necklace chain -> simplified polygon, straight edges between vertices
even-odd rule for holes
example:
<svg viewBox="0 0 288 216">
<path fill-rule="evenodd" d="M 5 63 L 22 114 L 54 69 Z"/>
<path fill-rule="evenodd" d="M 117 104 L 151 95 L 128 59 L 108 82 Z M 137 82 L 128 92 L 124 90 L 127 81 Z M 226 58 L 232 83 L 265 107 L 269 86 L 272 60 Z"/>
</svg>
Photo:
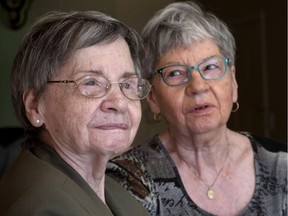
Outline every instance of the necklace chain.
<svg viewBox="0 0 288 216">
<path fill-rule="evenodd" d="M 202 183 L 208 188 L 207 191 L 207 195 L 208 199 L 213 199 L 214 197 L 214 190 L 212 188 L 216 182 L 218 178 L 223 170 L 225 166 L 224 166 L 227 160 L 229 152 L 229 144 L 226 152 L 226 156 L 225 157 L 221 168 L 218 172 L 214 180 L 210 185 L 205 182 L 197 171 L 190 166 L 188 164 L 186 161 L 184 161 L 189 169 L 196 175 L 194 176 L 197 176 Z"/>
</svg>

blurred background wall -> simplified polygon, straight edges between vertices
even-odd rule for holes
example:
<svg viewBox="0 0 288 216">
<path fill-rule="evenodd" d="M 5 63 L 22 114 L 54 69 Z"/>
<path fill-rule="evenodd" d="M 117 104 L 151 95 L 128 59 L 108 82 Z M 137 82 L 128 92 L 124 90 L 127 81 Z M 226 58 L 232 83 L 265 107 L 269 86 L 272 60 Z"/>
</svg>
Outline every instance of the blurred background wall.
<svg viewBox="0 0 288 216">
<path fill-rule="evenodd" d="M 229 125 L 232 129 L 249 131 L 277 139 L 286 142 L 287 138 L 287 0 L 272 1 L 264 0 L 243 1 L 213 0 L 198 0 L 201 4 L 228 23 L 236 39 L 237 46 L 236 75 L 239 86 L 239 96 L 240 110 L 236 113 L 232 113 Z M 9 79 L 12 62 L 23 36 L 27 29 L 36 18 L 48 11 L 55 10 L 97 10 L 108 14 L 128 24 L 140 33 L 147 20 L 159 9 L 172 2 L 171 0 L 81 0 L 31 0 L 29 5 L 26 5 L 20 15 L 21 19 L 26 18 L 23 26 L 12 26 L 8 27 L 10 18 L 15 18 L 15 14 L 7 12 L 3 7 L 3 3 L 7 2 L 12 8 L 22 0 L 1 0 L 0 13 L 0 127 L 16 127 L 20 126 L 14 114 L 10 98 Z M 145 101 L 142 101 L 143 113 L 142 121 L 137 135 L 134 144 L 141 143 L 153 134 L 162 130 L 165 126 L 165 122 L 155 123 Z"/>
</svg>

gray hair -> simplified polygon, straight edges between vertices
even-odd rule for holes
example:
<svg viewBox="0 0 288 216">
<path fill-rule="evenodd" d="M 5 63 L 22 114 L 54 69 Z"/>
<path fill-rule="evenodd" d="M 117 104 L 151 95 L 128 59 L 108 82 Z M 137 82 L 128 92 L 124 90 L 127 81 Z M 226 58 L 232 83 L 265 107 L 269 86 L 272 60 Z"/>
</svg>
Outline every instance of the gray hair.
<svg viewBox="0 0 288 216">
<path fill-rule="evenodd" d="M 154 73 L 155 67 L 160 57 L 165 54 L 169 50 L 178 47 L 185 47 L 190 45 L 194 42 L 197 42 L 207 38 L 214 40 L 223 56 L 230 58 L 231 65 L 234 65 L 235 53 L 235 41 L 233 36 L 224 22 L 212 14 L 203 10 L 200 6 L 193 2 L 176 2 L 170 4 L 157 12 L 155 14 L 143 29 L 142 34 L 143 42 L 144 40 L 145 56 L 143 63 L 144 70 L 148 75 L 152 75 Z"/>
<path fill-rule="evenodd" d="M 35 129 L 27 118 L 23 101 L 23 94 L 27 91 L 33 89 L 39 99 L 47 86 L 47 82 L 73 55 L 76 50 L 89 47 L 97 44 L 104 43 L 108 44 L 114 42 L 118 37 L 123 37 L 128 44 L 137 75 L 141 77 L 141 57 L 143 50 L 143 43 L 138 33 L 121 22 L 105 14 L 95 11 L 85 11 L 79 12 L 75 11 L 69 12 L 60 12 L 54 11 L 46 14 L 39 18 L 31 27 L 25 36 L 14 60 L 11 77 L 11 86 L 12 100 L 15 111 L 18 118 L 26 129 Z"/>
</svg>

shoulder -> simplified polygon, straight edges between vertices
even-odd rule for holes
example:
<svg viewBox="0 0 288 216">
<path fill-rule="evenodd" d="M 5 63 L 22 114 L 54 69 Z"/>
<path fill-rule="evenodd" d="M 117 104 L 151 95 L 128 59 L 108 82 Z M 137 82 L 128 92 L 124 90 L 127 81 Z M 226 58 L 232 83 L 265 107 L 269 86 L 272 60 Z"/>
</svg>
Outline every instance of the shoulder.
<svg viewBox="0 0 288 216">
<path fill-rule="evenodd" d="M 99 209 L 94 199 L 93 201 L 90 196 L 84 192 L 80 186 L 62 172 L 48 163 L 40 159 L 26 149 L 19 156 L 1 180 L 0 183 L 0 214 L 7 212 L 7 215 L 19 215 L 20 210 L 22 215 L 43 215 L 47 214 L 64 215 L 88 215 L 92 212 L 97 212 L 96 205 Z M 9 192 L 9 198 L 6 196 Z"/>
<path fill-rule="evenodd" d="M 287 144 L 274 139 L 256 134 L 246 132 L 242 132 L 243 135 L 247 136 L 251 143 L 254 153 L 255 151 L 256 156 L 261 157 L 266 160 L 269 161 L 274 161 L 283 162 L 281 163 L 287 162 Z"/>
<path fill-rule="evenodd" d="M 256 208 L 260 211 L 264 211 L 266 215 L 278 215 L 283 213 L 283 210 L 287 209 L 287 147 L 285 147 L 286 144 L 267 137 L 261 136 L 254 134 L 245 134 L 249 139 L 252 145 L 254 153 L 254 163 L 256 175 L 256 188 L 254 194 L 253 199 L 250 203 L 250 207 L 255 210 Z"/>
<path fill-rule="evenodd" d="M 262 148 L 262 150 L 273 153 L 287 153 L 287 143 L 268 137 L 253 133 L 241 131 L 239 134 L 240 135 L 247 137 L 252 145 L 254 151 L 257 151 L 257 149 Z"/>
<path fill-rule="evenodd" d="M 1 180 L 1 186 L 4 184 L 10 184 L 15 183 L 15 187 L 12 188 L 23 189 L 41 184 L 50 185 L 59 185 L 65 181 L 66 176 L 59 170 L 54 167 L 48 163 L 40 159 L 28 150 L 23 150 L 7 172 Z M 16 184 L 16 182 L 20 182 L 21 180 L 21 184 Z M 50 177 L 53 176 L 53 178 Z"/>
<path fill-rule="evenodd" d="M 257 142 L 261 144 L 261 146 L 267 150 L 267 151 L 274 152 L 286 152 L 287 154 L 287 143 L 284 143 L 275 139 L 274 139 L 267 137 L 262 136 L 255 134 L 251 134 L 251 135 Z"/>
<path fill-rule="evenodd" d="M 49 186 L 43 187 L 43 185 L 38 185 L 26 189 L 16 196 L 13 196 L 11 200 L 2 201 L 1 197 L 1 208 L 0 212 L 6 215 L 24 215 L 22 216 L 29 215 L 69 215 L 73 216 L 80 215 L 90 215 L 88 211 L 81 206 L 79 202 L 78 202 L 66 193 L 64 193 L 61 189 Z"/>
<path fill-rule="evenodd" d="M 287 144 L 278 141 L 267 137 L 261 136 L 254 134 L 245 133 L 245 134 L 249 139 L 252 145 L 253 151 L 254 151 L 255 159 L 258 163 L 260 169 L 263 175 L 264 175 L 265 172 L 271 176 L 275 176 L 278 180 L 283 179 L 283 181 L 287 181 L 287 165 L 288 159 L 287 148 Z"/>
</svg>

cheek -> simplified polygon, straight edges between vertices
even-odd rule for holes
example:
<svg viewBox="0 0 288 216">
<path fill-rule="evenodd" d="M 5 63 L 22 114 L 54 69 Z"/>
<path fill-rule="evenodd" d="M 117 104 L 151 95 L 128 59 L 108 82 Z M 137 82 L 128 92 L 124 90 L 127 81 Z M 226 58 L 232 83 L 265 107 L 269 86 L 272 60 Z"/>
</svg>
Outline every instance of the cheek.
<svg viewBox="0 0 288 216">
<path fill-rule="evenodd" d="M 225 84 L 221 86 L 223 87 L 218 88 L 219 95 L 221 95 L 220 99 L 219 100 L 220 105 L 225 105 L 225 107 L 224 108 L 228 110 L 229 113 L 230 111 L 233 103 L 234 97 L 234 91 L 233 86 L 231 82 L 228 81 L 224 83 Z"/>
<path fill-rule="evenodd" d="M 180 90 L 175 91 L 176 88 L 172 89 L 168 89 L 161 91 L 159 91 L 156 97 L 158 102 L 161 114 L 162 114 L 169 123 L 170 121 L 175 121 L 175 119 L 181 118 L 182 113 L 182 109 L 185 95 L 185 93 Z"/>
<path fill-rule="evenodd" d="M 175 102 L 174 101 L 180 97 L 182 97 L 180 91 L 175 91 L 176 88 L 167 87 L 166 84 L 162 83 L 158 83 L 157 86 L 158 87 L 155 87 L 154 93 L 156 102 L 159 106 L 161 110 L 159 111 L 163 112 L 161 111 Z"/>
<path fill-rule="evenodd" d="M 92 107 L 87 99 L 83 98 L 76 98 L 75 95 L 64 94 L 60 94 L 56 92 L 53 92 L 46 95 L 43 100 L 42 112 L 44 117 L 44 122 L 46 126 L 47 130 L 63 131 L 65 129 L 69 130 L 73 130 L 77 127 L 80 128 L 84 125 L 88 123 L 90 117 L 94 111 L 90 108 L 95 107 L 95 103 Z"/>
</svg>

